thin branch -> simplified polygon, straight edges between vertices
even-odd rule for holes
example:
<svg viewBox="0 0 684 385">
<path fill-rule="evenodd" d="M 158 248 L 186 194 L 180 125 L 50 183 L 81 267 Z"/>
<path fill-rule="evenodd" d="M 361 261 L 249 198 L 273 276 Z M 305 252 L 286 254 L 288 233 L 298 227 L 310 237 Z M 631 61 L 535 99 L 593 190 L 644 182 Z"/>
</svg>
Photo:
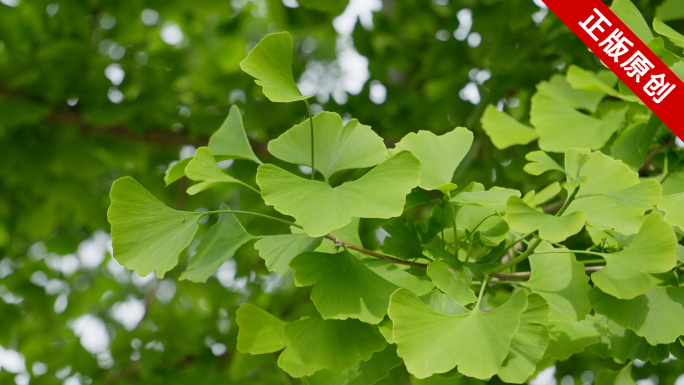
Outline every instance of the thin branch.
<svg viewBox="0 0 684 385">
<path fill-rule="evenodd" d="M 638 172 L 640 176 L 645 176 L 648 169 L 652 164 L 652 160 L 662 149 L 667 143 L 666 142 L 662 142 L 652 149 L 652 150 L 647 156 L 644 161 L 643 165 L 639 168 Z"/>
<path fill-rule="evenodd" d="M 363 247 L 346 242 L 330 234 L 326 234 L 325 238 L 334 242 L 335 243 L 343 245 L 348 248 L 362 253 L 377 258 L 396 264 L 409 266 L 421 268 L 427 268 L 427 264 L 420 263 L 403 260 L 399 259 L 370 250 L 363 248 Z"/>
</svg>

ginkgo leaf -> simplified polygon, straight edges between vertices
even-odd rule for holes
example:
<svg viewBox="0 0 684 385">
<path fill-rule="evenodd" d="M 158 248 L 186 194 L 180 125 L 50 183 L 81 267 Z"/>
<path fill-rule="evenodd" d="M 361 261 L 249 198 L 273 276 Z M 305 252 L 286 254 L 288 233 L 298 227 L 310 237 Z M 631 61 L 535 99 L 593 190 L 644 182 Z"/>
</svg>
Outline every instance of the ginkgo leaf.
<svg viewBox="0 0 684 385">
<path fill-rule="evenodd" d="M 317 366 L 339 372 L 352 367 L 359 360 L 368 361 L 374 353 L 383 350 L 387 344 L 384 338 L 375 326 L 366 324 L 356 320 L 326 320 L 316 317 L 311 317 L 292 322 L 285 326 L 285 344 L 288 348 L 293 350 L 305 365 Z"/>
<path fill-rule="evenodd" d="M 653 28 L 657 33 L 666 37 L 674 44 L 684 49 L 684 35 L 678 32 L 666 24 L 661 20 L 656 17 L 653 21 Z"/>
<path fill-rule="evenodd" d="M 607 368 L 603 368 L 598 372 L 596 376 L 595 385 L 637 385 L 633 378 L 631 374 L 632 363 L 630 363 L 618 371 L 615 371 Z"/>
<path fill-rule="evenodd" d="M 373 384 L 388 376 L 391 369 L 400 365 L 401 361 L 396 354 L 396 347 L 393 345 L 387 345 L 384 350 L 376 353 L 367 361 L 363 361 L 359 360 L 353 367 L 341 373 L 328 370 L 323 370 L 316 373 L 312 376 L 303 379 L 303 384 L 308 385 L 366 385 Z"/>
<path fill-rule="evenodd" d="M 564 361 L 574 354 L 582 352 L 585 348 L 600 341 L 600 336 L 604 335 L 605 331 L 593 316 L 589 315 L 584 320 L 578 321 L 550 321 L 547 326 L 548 327 L 550 340 L 545 356 L 561 361 Z"/>
<path fill-rule="evenodd" d="M 627 25 L 627 27 L 645 44 L 654 38 L 650 28 L 638 8 L 629 0 L 614 0 L 611 5 L 610 10 L 614 12 L 617 17 Z"/>
<path fill-rule="evenodd" d="M 428 264 L 427 273 L 432 281 L 439 289 L 463 306 L 474 302 L 478 299 L 471 288 L 471 278 L 467 269 L 463 268 L 460 269 L 452 267 L 438 260 Z"/>
<path fill-rule="evenodd" d="M 596 312 L 605 316 L 622 326 L 635 332 L 638 336 L 645 337 L 648 342 L 653 345 L 660 344 L 667 344 L 676 341 L 679 336 L 684 335 L 684 291 L 684 287 L 663 287 L 654 284 L 646 293 L 631 299 L 619 299 L 604 293 L 597 288 L 592 289 L 589 296 Z"/>
<path fill-rule="evenodd" d="M 280 354 L 277 362 L 279 367 L 289 374 L 291 377 L 298 378 L 312 375 L 324 369 L 323 367 L 317 364 L 305 364 L 296 352 L 296 351 L 290 348 L 285 348 Z"/>
<path fill-rule="evenodd" d="M 339 319 L 356 318 L 365 323 L 376 324 L 380 322 L 386 314 L 390 296 L 398 287 L 376 274 L 350 253 L 345 250 L 335 254 L 305 252 L 293 259 L 289 266 L 295 271 L 295 278 L 298 284 L 304 286 L 313 286 L 311 298 L 318 311 L 324 319 Z"/>
<path fill-rule="evenodd" d="M 684 231 L 684 192 L 680 193 L 663 196 L 662 201 L 658 204 L 658 208 L 666 213 L 664 220 L 673 226 L 677 226 Z"/>
<path fill-rule="evenodd" d="M 405 223 L 401 218 L 396 218 L 389 221 L 381 227 L 388 233 L 388 234 L 380 248 L 383 252 L 404 260 L 414 260 L 423 257 L 422 242 L 418 233 L 417 225 L 409 215 Z"/>
<path fill-rule="evenodd" d="M 311 96 L 303 96 L 297 86 L 292 72 L 293 40 L 289 32 L 280 32 L 266 35 L 250 52 L 240 64 L 241 69 L 248 74 L 255 78 L 256 84 L 262 86 L 264 95 L 273 102 L 289 102 L 307 99 Z"/>
<path fill-rule="evenodd" d="M 192 157 L 188 157 L 180 160 L 168 168 L 165 173 L 164 180 L 167 186 L 185 176 L 185 169 L 190 161 L 192 160 Z"/>
<path fill-rule="evenodd" d="M 561 216 L 555 216 L 538 211 L 530 207 L 520 198 L 513 196 L 508 201 L 506 212 L 506 219 L 510 227 L 515 231 L 522 233 L 526 233 L 538 230 L 540 238 L 555 243 L 561 242 L 582 230 L 584 226 L 587 214 L 583 212 L 576 212 Z"/>
<path fill-rule="evenodd" d="M 535 373 L 538 364 L 542 359 L 549 343 L 549 334 L 546 325 L 549 319 L 549 305 L 543 297 L 537 294 L 531 294 L 527 296 L 528 302 L 527 308 L 520 317 L 520 324 L 515 336 L 511 342 L 509 353 L 504 361 L 500 372 L 497 374 L 500 379 L 508 383 L 522 383 Z"/>
<path fill-rule="evenodd" d="M 576 260 L 574 254 L 568 253 L 559 253 L 557 254 L 534 254 L 529 257 L 531 275 L 529 280 L 523 284 L 530 289 L 545 298 L 550 308 L 550 319 L 561 321 L 577 321 L 583 319 L 592 310 L 588 295 L 590 289 L 588 277 L 585 273 L 584 264 Z M 542 251 L 547 250 L 560 250 L 543 241 L 536 250 Z"/>
<path fill-rule="evenodd" d="M 540 175 L 548 171 L 555 170 L 565 172 L 565 170 L 554 160 L 547 154 L 543 151 L 534 151 L 527 153 L 525 157 L 531 163 L 527 163 L 524 167 L 524 171 L 532 175 Z"/>
<path fill-rule="evenodd" d="M 459 239 L 462 235 L 464 241 L 467 233 L 475 233 L 473 237 L 477 236 L 478 240 L 486 246 L 495 246 L 501 243 L 509 232 L 510 228 L 504 219 L 493 208 L 480 205 L 454 205 L 457 227 L 459 230 Z M 483 184 L 472 182 L 462 190 L 459 194 L 464 192 L 473 193 L 481 192 L 486 194 Z M 445 230 L 446 241 L 453 241 L 450 236 L 451 232 Z M 472 196 L 477 198 L 477 194 Z M 460 231 L 464 229 L 467 231 Z"/>
<path fill-rule="evenodd" d="M 618 79 L 614 73 L 608 70 L 601 71 L 598 73 L 591 72 L 575 65 L 570 65 L 567 74 L 567 82 L 574 88 L 584 90 L 601 92 L 615 97 L 619 97 L 619 92 L 615 89 Z"/>
<path fill-rule="evenodd" d="M 482 127 L 496 148 L 500 149 L 504 149 L 514 145 L 527 144 L 537 139 L 538 136 L 534 128 L 525 125 L 504 112 L 497 110 L 493 105 L 488 105 L 485 110 L 481 118 Z"/>
<path fill-rule="evenodd" d="M 579 89 L 573 87 L 568 81 L 566 77 L 560 74 L 556 74 L 547 81 L 540 82 L 537 86 L 537 91 L 536 95 L 543 95 L 560 105 L 569 107 L 573 109 L 580 109 L 592 112 L 596 111 L 600 102 L 605 96 L 603 92 L 598 92 Z"/>
<path fill-rule="evenodd" d="M 435 290 L 435 285 L 424 275 L 421 276 L 410 273 L 411 267 L 402 266 L 383 260 L 371 257 L 361 258 L 361 262 L 372 271 L 394 285 L 407 290 L 419 296 L 425 295 Z"/>
<path fill-rule="evenodd" d="M 659 214 L 653 213 L 648 216 L 640 230 L 630 245 L 619 253 L 603 254 L 606 261 L 606 267 L 590 276 L 596 286 L 606 293 L 621 299 L 631 299 L 647 292 L 654 283 L 651 274 L 667 272 L 676 266 L 677 239 L 670 225 L 666 223 Z"/>
<path fill-rule="evenodd" d="M 177 265 L 179 255 L 191 242 L 198 228 L 198 221 L 204 214 L 200 213 L 179 211 L 171 209 L 159 201 L 134 179 L 130 177 L 122 177 L 113 183 L 110 194 L 111 202 L 107 215 L 111 228 L 113 251 L 113 256 L 123 265 L 129 269 L 137 271 L 139 275 L 144 276 L 155 270 L 158 278 L 162 278 L 170 270 Z"/>
<path fill-rule="evenodd" d="M 530 206 L 535 207 L 539 206 L 556 197 L 560 193 L 561 189 L 559 182 L 553 182 L 538 192 L 533 190 L 527 193 L 522 199 Z"/>
<path fill-rule="evenodd" d="M 247 137 L 239 108 L 233 104 L 227 117 L 217 131 L 209 137 L 208 147 L 212 154 L 221 159 L 244 159 L 253 161 L 259 164 L 263 164 L 254 153 Z"/>
<path fill-rule="evenodd" d="M 284 348 L 284 329 L 287 323 L 256 306 L 248 303 L 244 303 L 236 310 L 236 322 L 238 326 L 237 345 L 237 350 L 244 353 L 255 354 L 261 354 L 275 352 Z"/>
<path fill-rule="evenodd" d="M 257 182 L 261 188 L 265 203 L 272 206 L 281 213 L 293 216 L 302 225 L 305 232 L 312 237 L 322 236 L 349 223 L 353 217 L 368 218 L 388 218 L 400 215 L 402 213 L 406 195 L 418 184 L 420 164 L 409 152 L 402 152 L 381 163 L 359 179 L 334 188 L 324 182 L 305 179 L 292 174 L 273 165 L 268 164 L 260 166 L 257 172 Z"/>
<path fill-rule="evenodd" d="M 204 282 L 213 275 L 214 275 L 222 263 L 233 256 L 234 254 L 241 246 L 256 238 L 248 233 L 233 214 L 224 213 L 219 215 L 219 219 L 217 223 L 213 225 L 209 231 L 202 239 L 185 272 L 181 273 L 180 280 L 189 280 L 195 282 Z"/>
<path fill-rule="evenodd" d="M 444 373 L 456 367 L 458 371 L 464 375 L 481 379 L 487 379 L 499 372 L 502 364 L 508 353 L 510 344 L 518 328 L 520 316 L 527 307 L 527 298 L 524 292 L 518 290 L 506 303 L 487 314 L 477 309 L 463 315 L 446 315 L 438 313 L 420 301 L 416 296 L 400 288 L 391 297 L 388 313 L 394 324 L 394 339 L 398 348 L 397 353 L 403 359 L 408 371 L 418 378 L 425 378 L 437 373 Z"/>
<path fill-rule="evenodd" d="M 186 192 L 190 195 L 193 195 L 219 184 L 226 183 L 234 183 L 242 185 L 254 190 L 254 188 L 241 181 L 226 174 L 219 168 L 213 155 L 207 147 L 199 147 L 194 156 L 189 162 L 185 170 L 185 173 L 189 179 L 201 182 L 189 187 Z"/>
<path fill-rule="evenodd" d="M 583 211 L 587 213 L 587 223 L 599 230 L 610 229 L 625 234 L 633 234 L 637 232 L 643 223 L 645 211 L 654 208 L 661 198 L 656 182 L 648 181 L 640 182 L 638 173 L 622 162 L 614 159 L 598 151 L 594 152 L 584 149 L 571 149 L 566 152 L 565 161 L 565 167 L 570 182 L 570 178 L 581 180 L 577 197 L 568 207 L 566 214 L 578 211 Z M 631 191 L 641 195 L 621 200 Z M 645 186 L 634 186 L 645 182 Z"/>
<path fill-rule="evenodd" d="M 368 126 L 360 124 L 357 119 L 352 119 L 343 126 L 342 119 L 337 113 L 327 112 L 321 112 L 313 117 L 314 131 L 314 159 L 315 167 L 327 180 L 337 171 L 375 166 L 388 158 L 387 150 L 382 139 Z M 268 151 L 276 157 L 287 162 L 307 166 L 311 166 L 311 142 L 310 123 L 308 119 L 302 123 L 294 126 L 275 139 L 268 143 Z"/>
<path fill-rule="evenodd" d="M 290 262 L 298 255 L 306 251 L 314 251 L 321 243 L 323 238 L 312 238 L 305 234 L 282 234 L 280 235 L 266 236 L 259 239 L 253 246 L 257 249 L 261 258 L 265 261 L 266 266 L 269 271 L 274 271 L 284 276 L 288 274 L 291 270 L 289 267 Z"/>
<path fill-rule="evenodd" d="M 606 317 L 597 313 L 594 317 L 605 325 L 605 333 L 600 337 L 600 342 L 589 347 L 595 353 L 605 358 L 612 358 L 619 363 L 624 363 L 631 358 L 638 358 L 644 360 L 649 359 L 649 355 L 651 348 L 646 339 L 637 335 L 632 331 L 627 329 Z M 665 354 L 665 358 L 670 354 Z"/>
<path fill-rule="evenodd" d="M 440 136 L 431 132 L 422 130 L 417 133 L 410 133 L 403 137 L 390 152 L 393 156 L 405 150 L 410 151 L 420 162 L 421 166 L 419 187 L 428 190 L 434 190 L 441 186 L 451 183 L 455 170 L 468 152 L 473 142 L 473 133 L 463 127 L 457 127 L 453 130 Z"/>
<path fill-rule="evenodd" d="M 521 193 L 517 190 L 495 187 L 486 191 L 462 191 L 453 196 L 450 201 L 454 203 L 479 206 L 493 209 L 498 212 L 504 212 L 506 209 L 507 202 L 510 197 L 520 197 Z"/>
</svg>

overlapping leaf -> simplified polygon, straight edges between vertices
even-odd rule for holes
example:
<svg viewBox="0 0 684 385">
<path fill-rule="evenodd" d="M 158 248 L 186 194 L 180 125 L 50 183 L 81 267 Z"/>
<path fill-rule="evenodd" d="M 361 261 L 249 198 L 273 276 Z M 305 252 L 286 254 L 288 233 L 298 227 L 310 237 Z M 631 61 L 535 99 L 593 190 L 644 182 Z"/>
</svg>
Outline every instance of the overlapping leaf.
<svg viewBox="0 0 684 385">
<path fill-rule="evenodd" d="M 284 339 L 285 327 L 287 323 L 274 316 L 258 307 L 248 303 L 240 305 L 236 312 L 236 322 L 238 326 L 237 347 L 238 351 L 251 354 L 261 354 L 275 352 L 285 348 Z"/>
<path fill-rule="evenodd" d="M 291 35 L 287 32 L 268 34 L 254 47 L 240 65 L 243 71 L 255 78 L 255 83 L 263 87 L 264 95 L 273 102 L 289 102 L 307 99 L 311 96 L 303 96 L 297 87 L 292 72 L 293 41 Z"/>
<path fill-rule="evenodd" d="M 227 117 L 217 131 L 209 137 L 208 147 L 212 154 L 221 160 L 226 159 L 244 159 L 253 161 L 256 163 L 263 164 L 254 153 L 247 137 L 244 127 L 240 110 L 236 105 L 233 105 Z"/>
<path fill-rule="evenodd" d="M 303 379 L 303 384 L 308 385 L 365 385 L 374 384 L 378 381 L 388 376 L 391 369 L 401 364 L 401 361 L 396 354 L 396 347 L 393 345 L 388 345 L 385 349 L 374 354 L 369 360 L 365 361 L 359 360 L 352 368 L 340 373 L 328 370 L 323 370 L 316 373 L 312 376 Z"/>
<path fill-rule="evenodd" d="M 410 133 L 403 137 L 390 152 L 394 155 L 406 150 L 410 151 L 420 162 L 421 166 L 419 187 L 428 190 L 434 190 L 441 186 L 451 183 L 455 170 L 468 152 L 473 142 L 473 133 L 463 127 L 457 127 L 450 132 L 440 136 L 428 131 L 420 131 L 416 133 Z"/>
<path fill-rule="evenodd" d="M 355 118 L 343 125 L 341 117 L 337 114 L 330 112 L 321 112 L 313 117 L 314 131 L 314 158 L 315 168 L 328 180 L 335 172 L 343 170 L 372 167 L 388 159 L 387 150 L 382 139 L 368 126 L 362 125 Z M 268 144 L 268 151 L 279 159 L 295 164 L 311 166 L 311 145 L 310 120 L 294 126 Z"/>
<path fill-rule="evenodd" d="M 273 206 L 281 213 L 293 216 L 303 227 L 305 232 L 312 237 L 322 236 L 349 223 L 353 217 L 368 218 L 387 218 L 400 215 L 403 210 L 406 195 L 419 181 L 420 163 L 408 152 L 402 152 L 383 162 L 359 179 L 334 188 L 324 182 L 304 179 L 272 165 L 267 164 L 259 167 L 256 179 L 262 190 L 262 195 L 266 204 Z"/>
<path fill-rule="evenodd" d="M 398 349 L 398 355 L 402 357 L 409 372 L 418 378 L 425 378 L 437 373 L 444 373 L 456 367 L 459 372 L 467 376 L 483 379 L 487 379 L 499 372 L 508 352 L 510 344 L 519 325 L 520 316 L 527 307 L 527 296 L 521 291 L 517 292 L 503 305 L 489 313 L 483 313 L 478 308 L 465 315 L 445 315 L 436 312 L 419 300 L 415 295 L 400 289 L 392 295 L 389 308 L 389 315 L 394 324 L 394 339 Z"/>
<path fill-rule="evenodd" d="M 680 229 L 684 230 L 684 192 L 680 193 L 674 194 L 664 196 L 658 206 L 659 209 L 665 212 L 665 221 L 674 226 L 678 226 Z"/>
<path fill-rule="evenodd" d="M 317 309 L 324 319 L 340 319 L 355 318 L 367 323 L 376 324 L 380 322 L 386 314 L 390 296 L 398 287 L 373 272 L 348 251 L 344 250 L 336 254 L 305 252 L 293 259 L 289 266 L 295 271 L 295 278 L 298 284 L 304 286 L 313 286 L 311 298 Z"/>
<path fill-rule="evenodd" d="M 605 330 L 599 322 L 591 315 L 580 321 L 549 321 L 548 326 L 550 341 L 545 356 L 562 361 L 566 360 L 574 354 L 581 352 L 587 347 L 600 341 L 600 336 L 605 335 Z"/>
<path fill-rule="evenodd" d="M 526 126 L 504 112 L 497 110 L 494 106 L 488 105 L 482 116 L 481 121 L 482 127 L 491 140 L 495 147 L 499 149 L 504 149 L 514 145 L 523 144 L 527 144 L 538 138 L 536 131 L 531 127 Z"/>
<path fill-rule="evenodd" d="M 556 243 L 561 242 L 582 230 L 587 216 L 586 212 L 578 211 L 562 216 L 555 216 L 538 211 L 528 206 L 522 199 L 512 196 L 507 202 L 506 218 L 509 225 L 513 230 L 521 233 L 526 233 L 538 230 L 539 238 Z"/>
<path fill-rule="evenodd" d="M 479 206 L 493 209 L 497 212 L 504 212 L 506 209 L 507 202 L 510 197 L 518 197 L 522 196 L 518 190 L 494 187 L 486 191 L 461 191 L 451 198 L 450 201 L 457 204 L 462 204 Z"/>
<path fill-rule="evenodd" d="M 289 265 L 293 258 L 305 251 L 313 251 L 321 244 L 322 238 L 312 238 L 305 234 L 286 234 L 261 237 L 253 246 L 257 249 L 261 258 L 265 261 L 265 265 L 269 271 L 274 271 L 284 276 L 291 271 Z"/>
<path fill-rule="evenodd" d="M 441 261 L 437 260 L 428 265 L 427 272 L 433 283 L 443 292 L 463 306 L 474 302 L 478 299 L 471 288 L 471 283 L 472 279 L 469 275 L 469 271 L 463 267 L 459 268 L 452 267 Z"/>
<path fill-rule="evenodd" d="M 193 195 L 212 187 L 224 183 L 234 183 L 242 185 L 252 189 L 254 189 L 245 183 L 226 174 L 219 168 L 213 155 L 207 147 L 199 147 L 193 157 L 188 163 L 185 169 L 185 174 L 189 179 L 201 182 L 189 187 L 186 192 L 190 195 Z"/>
<path fill-rule="evenodd" d="M 621 299 L 631 299 L 647 292 L 653 284 L 653 279 L 650 274 L 666 272 L 673 268 L 676 264 L 677 240 L 672 229 L 659 214 L 653 213 L 648 216 L 640 230 L 630 245 L 619 253 L 603 254 L 606 261 L 606 267 L 592 275 L 592 280 L 596 286 L 606 293 Z"/>
<path fill-rule="evenodd" d="M 155 270 L 157 277 L 161 278 L 178 263 L 178 256 L 191 242 L 198 228 L 198 221 L 202 217 L 202 213 L 187 212 L 174 210 L 166 206 L 158 200 L 133 178 L 123 177 L 113 183 L 110 194 L 111 202 L 108 212 L 108 220 L 111 225 L 113 252 L 114 257 L 123 265 L 132 270 L 137 270 L 139 275 L 144 276 Z"/>
<path fill-rule="evenodd" d="M 540 175 L 548 171 L 554 170 L 564 172 L 566 171 L 555 161 L 549 155 L 542 151 L 533 151 L 528 153 L 527 153 L 525 157 L 531 163 L 527 163 L 524 167 L 524 171 L 532 175 Z"/>
</svg>

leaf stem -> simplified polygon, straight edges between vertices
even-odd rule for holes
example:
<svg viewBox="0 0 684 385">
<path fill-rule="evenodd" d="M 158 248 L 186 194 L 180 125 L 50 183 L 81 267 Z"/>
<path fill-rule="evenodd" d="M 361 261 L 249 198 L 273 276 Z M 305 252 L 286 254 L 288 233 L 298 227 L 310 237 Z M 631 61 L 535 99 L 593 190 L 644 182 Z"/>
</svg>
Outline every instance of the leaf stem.
<svg viewBox="0 0 684 385">
<path fill-rule="evenodd" d="M 452 219 L 453 233 L 454 239 L 454 247 L 456 247 L 456 243 L 458 240 L 457 221 L 456 223 L 455 211 L 453 205 L 454 204 L 450 201 L 451 197 L 451 192 L 449 191 L 446 196 L 448 197 L 447 204 L 449 205 L 451 217 Z M 458 251 L 460 247 L 455 251 L 454 255 L 455 253 L 456 258 L 458 258 Z"/>
<path fill-rule="evenodd" d="M 393 263 L 403 265 L 421 268 L 427 268 L 427 264 L 420 263 L 409 261 L 399 259 L 370 250 L 364 248 L 344 241 L 336 237 L 331 234 L 326 234 L 325 238 L 334 242 L 342 245 L 348 248 L 362 253 L 371 256 Z"/>
<path fill-rule="evenodd" d="M 489 279 L 489 275 L 485 275 L 481 286 L 476 304 L 474 308 L 474 310 L 479 310 L 482 298 L 483 298 L 486 285 Z"/>
<path fill-rule="evenodd" d="M 310 131 L 311 153 L 311 180 L 315 180 L 315 165 L 314 158 L 315 160 L 314 131 L 313 120 L 312 116 L 310 106 L 308 99 L 303 99 L 306 105 L 310 123 Z"/>
<path fill-rule="evenodd" d="M 584 250 L 547 250 L 545 251 L 539 251 L 535 253 L 538 254 L 549 254 L 564 253 L 585 254 L 590 255 L 594 255 L 602 257 L 606 254 L 592 251 Z M 603 260 L 600 261 L 603 262 Z"/>
<path fill-rule="evenodd" d="M 576 187 L 570 194 L 563 205 L 555 215 L 555 216 L 559 217 L 560 216 L 566 211 L 570 204 L 575 198 L 579 190 L 579 187 Z"/>
<path fill-rule="evenodd" d="M 300 228 L 302 228 L 302 226 L 294 222 L 293 222 L 264 214 L 247 211 L 233 210 L 215 210 L 213 211 L 201 212 L 201 216 L 212 214 L 228 213 L 233 214 L 242 214 L 255 216 L 275 221 Z"/>
<path fill-rule="evenodd" d="M 493 216 L 497 216 L 500 214 L 496 213 L 495 214 L 491 214 L 482 219 L 473 229 L 465 240 L 459 246 L 456 250 L 455 255 L 458 256 L 458 252 L 464 244 L 470 240 L 478 228 L 489 218 Z M 468 260 L 468 258 L 466 258 L 466 263 Z"/>
</svg>

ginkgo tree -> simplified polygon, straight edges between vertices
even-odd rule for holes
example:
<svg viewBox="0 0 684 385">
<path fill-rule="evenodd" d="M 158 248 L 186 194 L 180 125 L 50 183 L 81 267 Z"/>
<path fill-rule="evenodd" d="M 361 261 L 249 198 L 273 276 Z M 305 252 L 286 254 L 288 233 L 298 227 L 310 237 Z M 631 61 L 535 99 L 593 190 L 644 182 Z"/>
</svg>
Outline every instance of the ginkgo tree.
<svg viewBox="0 0 684 385">
<path fill-rule="evenodd" d="M 684 289 L 678 282 L 682 260 L 683 193 L 663 194 L 662 183 L 671 169 L 656 177 L 641 177 L 624 148 L 643 133 L 667 129 L 606 71 L 595 73 L 576 67 L 539 84 L 531 103 L 530 126 L 491 106 L 484 113 L 481 124 L 499 149 L 538 141 L 539 150 L 529 152 L 524 170 L 531 175 L 551 175 L 552 182 L 537 191 L 520 191 L 509 186 L 486 188 L 476 180 L 463 187 L 452 183 L 455 172 L 472 147 L 473 133 L 462 126 L 440 135 L 425 130 L 407 134 L 391 148 L 366 124 L 325 111 L 312 116 L 308 100 L 298 89 L 291 68 L 293 40 L 286 31 L 265 36 L 240 64 L 273 103 L 304 103 L 310 116 L 268 143 L 268 153 L 280 161 L 267 164 L 254 154 L 247 138 L 239 109 L 235 106 L 204 148 L 166 170 L 167 185 L 185 177 L 194 182 L 186 191 L 190 196 L 223 184 L 233 184 L 262 201 L 261 211 L 247 211 L 225 206 L 202 212 L 177 211 L 166 206 L 129 176 L 113 183 L 109 210 L 114 256 L 120 263 L 144 276 L 154 270 L 159 278 L 179 264 L 179 257 L 196 237 L 200 241 L 180 279 L 203 283 L 243 245 L 252 244 L 268 269 L 309 290 L 315 313 L 281 318 L 251 303 L 242 304 L 236 312 L 238 351 L 254 355 L 276 354 L 279 369 L 306 384 L 375 384 L 397 368 L 408 371 L 417 383 L 426 378 L 456 379 L 463 376 L 486 380 L 496 376 L 506 383 L 524 383 L 545 368 L 586 349 L 625 365 L 619 372 L 606 369 L 598 374 L 597 383 L 630 384 L 633 359 L 658 362 L 672 355 L 684 359 Z M 366 248 L 360 236 L 361 222 L 368 219 L 381 220 L 388 236 L 378 250 Z M 240 223 L 245 215 L 289 226 L 288 233 L 254 235 Z M 240 158 L 258 165 L 252 180 L 241 180 L 218 167 L 218 161 Z M 615 1 L 615 12 L 642 18 L 628 1 Z M 198 235 L 202 218 L 217 216 L 210 228 Z M 662 34 L 676 44 L 683 40 L 669 29 Z M 684 68 L 682 59 L 672 64 L 673 70 Z M 656 20 L 655 31 L 664 30 Z"/>
</svg>

